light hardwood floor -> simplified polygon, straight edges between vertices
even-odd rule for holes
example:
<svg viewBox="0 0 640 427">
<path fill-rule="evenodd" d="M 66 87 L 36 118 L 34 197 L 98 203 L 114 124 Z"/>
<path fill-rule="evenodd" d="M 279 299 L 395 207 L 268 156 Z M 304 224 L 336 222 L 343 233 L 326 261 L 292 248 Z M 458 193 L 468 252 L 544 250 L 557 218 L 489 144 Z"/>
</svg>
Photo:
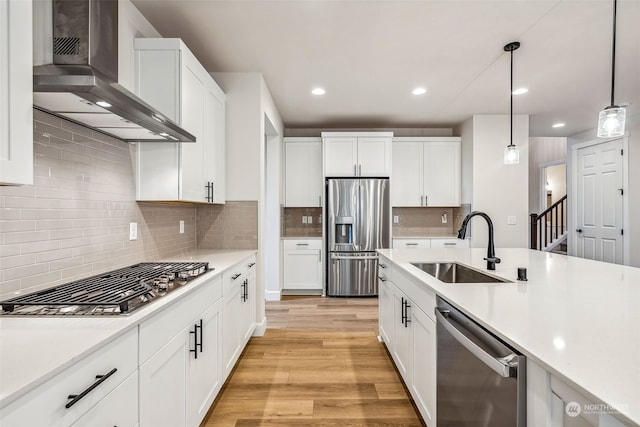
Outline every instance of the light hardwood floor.
<svg viewBox="0 0 640 427">
<path fill-rule="evenodd" d="M 377 298 L 330 298 L 306 297 L 266 303 L 268 328 L 264 336 L 252 338 L 202 424 L 207 427 L 222 426 L 342 426 L 346 427 L 367 426 L 385 427 L 398 426 L 423 426 L 383 345 L 377 341 L 378 315 Z"/>
</svg>

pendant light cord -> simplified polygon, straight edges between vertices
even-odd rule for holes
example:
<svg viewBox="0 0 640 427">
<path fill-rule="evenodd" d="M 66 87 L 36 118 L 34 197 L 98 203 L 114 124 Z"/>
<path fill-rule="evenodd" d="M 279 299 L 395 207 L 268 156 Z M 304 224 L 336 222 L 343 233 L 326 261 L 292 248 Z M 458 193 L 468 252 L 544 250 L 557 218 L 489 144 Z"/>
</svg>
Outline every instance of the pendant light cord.
<svg viewBox="0 0 640 427">
<path fill-rule="evenodd" d="M 615 106 L 614 99 L 615 75 L 615 62 L 616 40 L 616 20 L 617 4 L 617 0 L 614 0 L 613 5 L 613 31 L 612 54 L 612 61 L 611 84 L 611 106 Z"/>
<path fill-rule="evenodd" d="M 510 64 L 511 62 L 510 71 L 510 144 L 508 145 L 513 146 L 513 50 L 511 50 L 510 53 Z"/>
</svg>

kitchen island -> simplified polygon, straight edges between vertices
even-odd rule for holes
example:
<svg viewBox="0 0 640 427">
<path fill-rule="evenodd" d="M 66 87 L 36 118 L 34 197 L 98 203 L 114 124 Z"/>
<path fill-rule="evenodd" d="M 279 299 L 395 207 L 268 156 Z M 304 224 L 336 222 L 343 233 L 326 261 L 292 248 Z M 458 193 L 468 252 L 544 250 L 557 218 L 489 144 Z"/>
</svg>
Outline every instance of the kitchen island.
<svg viewBox="0 0 640 427">
<path fill-rule="evenodd" d="M 524 354 L 533 365 L 538 365 L 552 377 L 560 379 L 597 403 L 608 405 L 607 411 L 629 425 L 640 425 L 640 269 L 525 249 L 497 249 L 495 254 L 503 260 L 493 272 L 486 271 L 486 249 L 444 249 L 380 250 L 381 262 L 389 264 L 413 282 L 423 286 L 447 301 L 494 334 Z M 413 262 L 457 262 L 510 281 L 510 283 L 487 283 L 451 284 L 442 282 L 411 264 Z M 527 268 L 529 281 L 523 282 L 516 280 L 518 266 Z M 529 411 L 536 410 L 531 403 L 534 396 L 529 396 Z M 542 401 L 546 396 L 538 396 Z"/>
</svg>

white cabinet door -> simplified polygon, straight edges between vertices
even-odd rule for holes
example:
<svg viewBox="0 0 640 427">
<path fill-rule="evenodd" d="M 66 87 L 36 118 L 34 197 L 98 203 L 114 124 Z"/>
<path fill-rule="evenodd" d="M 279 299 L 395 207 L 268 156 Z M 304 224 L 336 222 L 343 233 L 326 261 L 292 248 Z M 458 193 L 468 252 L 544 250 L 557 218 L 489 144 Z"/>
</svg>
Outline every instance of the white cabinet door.
<svg viewBox="0 0 640 427">
<path fill-rule="evenodd" d="M 208 87 L 204 94 L 204 138 L 213 142 L 204 146 L 204 178 L 207 183 L 211 183 L 211 191 L 213 199 L 213 203 L 220 204 L 224 204 L 226 195 L 225 186 L 225 105 L 225 101 L 224 96 Z"/>
<path fill-rule="evenodd" d="M 428 248 L 432 248 L 431 239 L 429 238 L 393 238 L 392 241 L 393 249 L 409 249 Z"/>
<path fill-rule="evenodd" d="M 391 167 L 391 142 L 392 138 L 388 137 L 358 137 L 358 149 L 357 151 L 358 159 L 357 163 L 358 167 L 358 176 L 381 177 L 385 177 L 390 175 Z"/>
<path fill-rule="evenodd" d="M 139 368 L 140 378 L 140 427 L 178 427 L 186 425 L 186 401 L 187 397 L 186 370 L 189 354 L 189 328 L 186 328 Z"/>
<path fill-rule="evenodd" d="M 322 253 L 320 240 L 285 240 L 283 245 L 284 251 L 284 257 L 283 288 L 292 290 L 311 289 L 321 290 L 323 286 L 322 279 Z"/>
<path fill-rule="evenodd" d="M 285 206 L 290 207 L 307 207 L 322 206 L 322 194 L 323 190 L 322 169 L 322 142 L 320 138 L 285 138 Z"/>
<path fill-rule="evenodd" d="M 433 320 L 417 307 L 413 307 L 411 311 L 411 328 L 413 329 L 411 351 L 412 349 L 412 371 L 410 387 L 411 394 L 425 422 L 430 425 L 436 421 L 436 358 L 437 354 L 436 349 L 436 325 L 434 320 Z"/>
<path fill-rule="evenodd" d="M 99 425 L 125 427 L 134 427 L 138 425 L 138 373 L 137 371 L 132 374 L 121 384 L 71 426 L 74 427 L 94 427 Z"/>
<path fill-rule="evenodd" d="M 204 140 L 203 124 L 204 116 L 204 85 L 189 65 L 184 63 L 184 57 L 181 76 L 182 103 L 182 126 L 196 137 L 196 143 L 181 143 L 180 200 L 205 202 L 207 196 L 206 181 L 204 175 L 204 160 L 205 147 L 209 142 Z"/>
<path fill-rule="evenodd" d="M 224 379 L 228 376 L 236 362 L 241 352 L 241 318 L 242 292 L 243 288 L 242 283 L 245 278 L 245 274 L 234 273 L 230 276 L 225 274 L 224 280 L 225 282 L 223 293 L 223 323 L 224 327 L 223 334 L 223 363 Z"/>
<path fill-rule="evenodd" d="M 391 281 L 383 275 L 381 274 L 379 278 L 379 331 L 380 335 L 384 341 L 388 351 L 392 354 L 394 346 L 394 295 Z"/>
<path fill-rule="evenodd" d="M 423 202 L 423 144 L 422 142 L 401 142 L 395 141 L 392 146 L 392 167 L 391 190 L 391 205 L 402 207 L 417 207 L 422 206 Z"/>
<path fill-rule="evenodd" d="M 241 308 L 241 341 L 243 344 L 247 342 L 253 333 L 255 328 L 256 316 L 256 304 L 258 296 L 256 293 L 255 266 L 255 259 L 252 258 L 250 262 L 247 265 L 247 274 L 243 282 L 243 294 Z"/>
<path fill-rule="evenodd" d="M 425 205 L 434 207 L 447 206 L 459 206 L 461 201 L 461 175 L 460 166 L 461 160 L 460 141 L 448 141 L 444 142 L 434 141 L 424 142 L 423 193 L 425 197 Z"/>
<path fill-rule="evenodd" d="M 324 171 L 326 177 L 357 176 L 358 151 L 357 137 L 330 137 L 324 139 Z"/>
<path fill-rule="evenodd" d="M 394 302 L 393 306 L 394 314 L 394 337 L 393 354 L 397 369 L 403 378 L 405 384 L 410 385 L 411 378 L 412 344 L 412 313 L 411 304 L 403 292 L 396 288 L 394 290 Z"/>
<path fill-rule="evenodd" d="M 187 419 L 187 426 L 197 426 L 203 420 L 223 383 L 222 360 L 222 300 L 219 300 L 193 322 L 198 325 L 202 322 L 202 328 L 197 330 L 199 343 L 197 358 L 191 353 L 188 366 Z M 195 335 L 191 334 L 191 341 L 190 345 L 193 349 Z"/>
<path fill-rule="evenodd" d="M 469 248 L 469 239 L 445 238 L 431 238 L 431 248 Z"/>
<path fill-rule="evenodd" d="M 33 136 L 32 73 L 32 2 L 21 0 L 0 0 L 0 50 L 0 184 L 18 184 L 33 185 Z"/>
</svg>

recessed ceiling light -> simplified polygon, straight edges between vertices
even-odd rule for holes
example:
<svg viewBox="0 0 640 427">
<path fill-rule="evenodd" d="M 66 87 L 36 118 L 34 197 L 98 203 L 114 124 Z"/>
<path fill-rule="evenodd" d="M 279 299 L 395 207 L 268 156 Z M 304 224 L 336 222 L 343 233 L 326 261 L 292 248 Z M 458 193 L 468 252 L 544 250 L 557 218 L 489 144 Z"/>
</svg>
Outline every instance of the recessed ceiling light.
<svg viewBox="0 0 640 427">
<path fill-rule="evenodd" d="M 111 107 L 111 104 L 105 101 L 97 101 L 96 104 L 97 105 L 104 108 L 108 108 Z"/>
<path fill-rule="evenodd" d="M 318 96 L 323 95 L 327 92 L 322 88 L 319 87 L 315 88 L 311 91 L 312 94 Z"/>
<path fill-rule="evenodd" d="M 565 126 L 565 123 L 559 122 L 560 123 L 556 123 L 552 125 L 552 128 L 561 128 Z"/>
<path fill-rule="evenodd" d="M 413 95 L 422 95 L 426 93 L 427 91 L 425 88 L 421 87 L 416 87 L 412 92 Z"/>
<path fill-rule="evenodd" d="M 528 92 L 528 89 L 526 88 L 518 88 L 513 91 L 513 95 L 520 95 Z"/>
</svg>

